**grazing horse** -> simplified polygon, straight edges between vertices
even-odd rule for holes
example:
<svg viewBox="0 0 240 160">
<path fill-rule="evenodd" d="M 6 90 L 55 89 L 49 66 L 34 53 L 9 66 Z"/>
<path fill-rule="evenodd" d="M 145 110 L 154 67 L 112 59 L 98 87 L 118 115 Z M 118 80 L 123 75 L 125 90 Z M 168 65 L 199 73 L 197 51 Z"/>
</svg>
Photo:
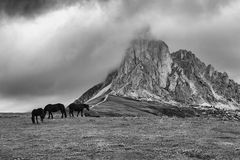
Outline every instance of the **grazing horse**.
<svg viewBox="0 0 240 160">
<path fill-rule="evenodd" d="M 45 113 L 43 109 L 41 108 L 37 108 L 39 109 L 34 109 L 32 112 L 32 116 L 31 120 L 32 118 L 32 123 L 35 124 L 35 119 L 36 117 L 36 121 L 38 125 L 38 116 L 40 116 L 42 123 L 43 121 L 43 120 L 45 117 Z"/>
<path fill-rule="evenodd" d="M 52 112 L 56 112 L 60 110 L 62 114 L 61 118 L 63 118 L 65 115 L 65 119 L 67 116 L 66 111 L 64 105 L 60 103 L 56 103 L 58 104 L 49 104 L 45 106 L 44 111 L 46 114 L 48 111 L 49 114 L 48 119 L 52 118 L 53 120 L 53 116 Z"/>
<path fill-rule="evenodd" d="M 74 112 L 75 111 L 79 112 L 77 114 L 77 118 L 78 116 L 81 111 L 81 115 L 83 118 L 83 111 L 85 107 L 89 112 L 89 108 L 90 108 L 88 104 L 78 104 L 72 103 L 68 106 L 69 108 L 69 116 L 72 117 L 70 116 L 74 117 L 73 111 Z"/>
</svg>

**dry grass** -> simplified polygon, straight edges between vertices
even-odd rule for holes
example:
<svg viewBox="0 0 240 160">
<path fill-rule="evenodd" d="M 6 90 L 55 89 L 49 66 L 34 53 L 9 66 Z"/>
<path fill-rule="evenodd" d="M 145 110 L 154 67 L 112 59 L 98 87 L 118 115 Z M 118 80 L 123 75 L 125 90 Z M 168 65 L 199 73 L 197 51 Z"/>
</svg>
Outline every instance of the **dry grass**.
<svg viewBox="0 0 240 160">
<path fill-rule="evenodd" d="M 239 122 L 231 121 L 220 121 L 216 119 L 200 118 L 173 118 L 152 116 L 146 117 L 111 117 L 91 118 L 89 117 L 60 119 L 59 115 L 55 120 L 45 120 L 43 124 L 35 125 L 31 124 L 30 114 L 0 114 L 0 159 L 48 159 L 52 160 L 71 159 L 147 159 L 179 159 L 183 160 L 192 159 L 240 159 L 240 126 Z"/>
</svg>

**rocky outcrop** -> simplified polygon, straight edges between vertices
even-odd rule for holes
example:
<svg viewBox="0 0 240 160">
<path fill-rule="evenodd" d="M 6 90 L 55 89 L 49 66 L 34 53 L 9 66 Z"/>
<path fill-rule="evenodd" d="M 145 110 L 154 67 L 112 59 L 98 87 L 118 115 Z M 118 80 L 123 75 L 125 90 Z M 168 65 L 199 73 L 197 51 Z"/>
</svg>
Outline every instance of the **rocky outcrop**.
<svg viewBox="0 0 240 160">
<path fill-rule="evenodd" d="M 190 51 L 184 50 L 180 50 L 171 54 L 170 53 L 168 47 L 164 42 L 159 40 L 138 39 L 131 42 L 131 43 L 126 50 L 126 54 L 119 68 L 110 74 L 103 83 L 101 83 L 88 91 L 81 97 L 88 97 L 86 98 L 80 98 L 82 103 L 97 93 L 92 94 L 92 91 L 99 92 L 108 85 L 111 84 L 110 91 L 109 93 L 113 95 L 118 95 L 124 97 L 128 97 L 139 100 L 156 101 L 161 101 L 178 104 L 191 105 L 198 105 L 221 106 L 222 108 L 235 109 L 239 106 L 240 100 L 240 85 L 229 78 L 227 73 L 223 73 L 216 71 L 212 65 L 206 65 Z"/>
</svg>

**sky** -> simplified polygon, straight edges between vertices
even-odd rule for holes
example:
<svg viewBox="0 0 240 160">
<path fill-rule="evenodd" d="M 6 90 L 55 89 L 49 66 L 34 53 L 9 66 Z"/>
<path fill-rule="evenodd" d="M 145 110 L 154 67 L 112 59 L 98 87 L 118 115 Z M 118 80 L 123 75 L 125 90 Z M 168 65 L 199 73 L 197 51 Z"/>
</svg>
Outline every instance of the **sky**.
<svg viewBox="0 0 240 160">
<path fill-rule="evenodd" d="M 148 33 L 155 39 L 159 39 L 165 41 L 168 45 L 171 53 L 180 49 L 185 49 L 190 50 L 198 56 L 201 60 L 207 64 L 212 64 L 217 70 L 228 73 L 231 78 L 240 83 L 240 74 L 238 70 L 240 66 L 240 1 L 233 0 L 142 0 L 0 0 L 0 112 L 28 112 L 35 108 L 43 107 L 47 104 L 52 103 L 61 103 L 67 105 L 79 97 L 85 91 L 94 85 L 102 81 L 108 73 L 119 65 L 131 40 L 144 33 Z"/>
</svg>

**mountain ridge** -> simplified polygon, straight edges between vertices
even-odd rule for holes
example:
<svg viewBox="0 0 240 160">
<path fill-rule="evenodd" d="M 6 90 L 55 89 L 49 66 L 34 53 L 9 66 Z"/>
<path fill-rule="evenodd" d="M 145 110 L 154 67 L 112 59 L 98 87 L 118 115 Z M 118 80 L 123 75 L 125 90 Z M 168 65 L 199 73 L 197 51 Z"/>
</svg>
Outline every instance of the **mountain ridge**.
<svg viewBox="0 0 240 160">
<path fill-rule="evenodd" d="M 133 98 L 138 100 L 157 101 L 162 101 L 182 105 L 201 105 L 218 106 L 219 108 L 230 109 L 238 109 L 240 101 L 240 85 L 233 80 L 229 78 L 227 72 L 219 72 L 211 65 L 207 65 L 198 58 L 192 51 L 182 50 L 177 51 L 170 54 L 167 44 L 160 40 L 151 40 L 142 38 L 133 40 L 127 49 L 125 56 L 119 68 L 110 73 L 105 80 L 95 89 L 89 90 L 82 95 L 79 99 L 74 102 L 78 103 L 80 102 L 84 103 L 103 89 L 108 85 L 111 84 L 107 94 Z M 89 94 L 93 92 L 95 94 Z"/>
</svg>

